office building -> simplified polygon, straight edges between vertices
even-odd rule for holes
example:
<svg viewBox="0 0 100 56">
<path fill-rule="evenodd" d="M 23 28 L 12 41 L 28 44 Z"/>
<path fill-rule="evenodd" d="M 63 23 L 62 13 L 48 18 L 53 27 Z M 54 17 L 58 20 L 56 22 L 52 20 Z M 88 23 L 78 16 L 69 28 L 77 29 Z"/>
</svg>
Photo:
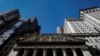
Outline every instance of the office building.
<svg viewBox="0 0 100 56">
<path fill-rule="evenodd" d="M 90 8 L 82 9 L 78 12 L 80 12 L 80 19 L 70 18 L 65 19 L 64 22 L 64 34 L 73 34 L 71 33 L 86 35 L 91 34 L 89 36 L 79 37 L 77 38 L 81 38 L 87 40 L 86 43 L 88 46 L 93 46 L 91 47 L 96 48 L 100 50 L 100 35 L 99 37 L 100 33 L 100 8 L 94 7 Z M 93 37 L 92 35 L 93 33 Z"/>
<path fill-rule="evenodd" d="M 99 40 L 100 36 L 99 31 L 99 27 L 93 26 L 94 25 L 90 23 L 86 20 L 85 20 L 87 16 L 88 13 L 99 11 L 100 10 L 96 7 L 91 8 L 85 9 L 86 11 L 92 9 L 93 9 L 92 11 L 88 12 L 84 12 L 83 13 L 84 9 L 80 10 L 80 19 L 76 20 L 71 18 L 65 19 L 64 26 L 65 27 L 58 27 L 57 32 L 57 34 L 39 34 L 40 32 L 41 27 L 40 26 L 38 23 L 38 21 L 36 17 L 27 18 L 29 19 L 25 21 L 21 19 L 20 20 L 20 15 L 18 9 L 16 10 L 12 10 L 12 11 L 1 14 L 0 15 L 1 15 L 1 19 L 2 19 L 0 24 L 2 25 L 0 26 L 6 25 L 8 26 L 6 26 L 4 27 L 10 26 L 4 30 L 6 31 L 2 31 L 1 35 L 0 36 L 1 40 L 0 38 L 0 56 L 100 56 L 100 47 L 99 42 L 100 44 Z M 88 18 L 90 18 L 92 17 L 88 16 Z M 7 25 L 8 24 L 12 24 L 11 25 Z M 92 18 L 92 19 L 96 19 L 94 18 Z M 14 22 L 13 24 L 11 23 Z M 93 11 L 94 10 L 96 11 Z"/>
<path fill-rule="evenodd" d="M 39 34 L 40 30 L 41 27 L 38 25 L 38 22 L 36 17 L 32 17 L 25 21 L 21 19 L 19 12 L 19 10 L 17 9 L 13 10 L 11 10 L 6 12 L 0 13 L 0 56 L 7 56 L 10 51 L 13 47 L 14 43 L 15 45 L 15 39 L 17 39 L 13 37 L 17 35 L 22 35 L 27 32 L 28 33 Z"/>
</svg>

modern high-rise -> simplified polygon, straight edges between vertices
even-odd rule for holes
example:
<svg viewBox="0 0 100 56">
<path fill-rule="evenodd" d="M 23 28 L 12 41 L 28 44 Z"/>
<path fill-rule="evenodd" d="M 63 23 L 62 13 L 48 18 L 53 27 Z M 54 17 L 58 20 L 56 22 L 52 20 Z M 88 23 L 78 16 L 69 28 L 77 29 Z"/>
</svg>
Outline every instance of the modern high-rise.
<svg viewBox="0 0 100 56">
<path fill-rule="evenodd" d="M 100 8 L 94 7 L 90 8 L 82 9 L 78 12 L 80 12 L 80 19 L 68 18 L 64 20 L 64 34 L 74 34 L 79 35 L 77 34 L 82 35 L 86 35 L 83 37 L 76 36 L 78 37 L 76 38 L 80 38 L 88 40 L 86 42 L 86 44 L 89 46 L 93 46 L 91 47 L 96 48 L 100 50 Z M 88 35 L 90 36 L 85 36 Z"/>
</svg>

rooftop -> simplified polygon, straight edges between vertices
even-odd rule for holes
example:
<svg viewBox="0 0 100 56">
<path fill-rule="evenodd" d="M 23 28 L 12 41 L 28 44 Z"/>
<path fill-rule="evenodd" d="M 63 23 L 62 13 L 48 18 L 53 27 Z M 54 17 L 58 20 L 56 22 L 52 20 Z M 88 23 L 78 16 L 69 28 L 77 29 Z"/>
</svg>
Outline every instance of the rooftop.
<svg viewBox="0 0 100 56">
<path fill-rule="evenodd" d="M 14 11 L 18 11 L 18 9 L 11 9 L 13 10 L 9 10 L 1 12 L 0 11 L 0 15 L 3 15 Z"/>
</svg>

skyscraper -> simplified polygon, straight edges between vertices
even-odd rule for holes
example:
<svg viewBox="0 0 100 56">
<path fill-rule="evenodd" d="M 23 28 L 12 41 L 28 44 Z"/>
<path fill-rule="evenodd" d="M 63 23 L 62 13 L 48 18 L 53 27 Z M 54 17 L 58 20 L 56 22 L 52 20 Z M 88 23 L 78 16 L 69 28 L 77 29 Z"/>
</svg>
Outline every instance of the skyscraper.
<svg viewBox="0 0 100 56">
<path fill-rule="evenodd" d="M 0 38 L 0 56 L 100 56 L 100 41 L 99 41 L 100 39 L 99 28 L 95 26 L 94 26 L 86 20 L 84 19 L 88 19 L 84 17 L 87 17 L 88 13 L 90 13 L 95 12 L 100 10 L 96 7 L 94 7 L 92 8 L 84 9 L 80 10 L 80 19 L 76 20 L 72 18 L 65 19 L 64 26 L 65 27 L 58 27 L 57 29 L 57 33 L 59 34 L 39 34 L 40 32 L 41 27 L 40 26 L 38 23 L 38 21 L 36 17 L 32 17 L 25 21 L 20 19 L 20 15 L 18 11 L 19 10 L 15 10 L 5 13 L 1 14 L 1 23 L 2 25 L 0 26 L 6 25 L 8 26 L 4 26 L 9 28 L 4 29 L 6 30 L 2 32 L 0 36 L 1 40 Z M 90 12 L 85 12 L 83 13 L 84 10 L 89 11 Z M 88 16 L 88 18 L 90 18 L 93 16 Z M 92 11 L 90 11 L 88 10 L 93 9 Z M 93 11 L 94 9 L 96 11 Z M 94 17 L 93 19 L 95 19 Z M 3 24 L 4 23 L 6 24 Z"/>
<path fill-rule="evenodd" d="M 37 21 L 36 17 L 33 17 L 26 21 L 25 21 L 21 19 L 20 18 L 19 10 L 17 9 L 13 9 L 15 10 L 11 10 L 6 12 L 0 13 L 0 56 L 7 56 L 10 50 L 13 48 L 15 41 L 16 37 L 15 39 L 14 36 L 19 35 L 23 35 L 27 33 L 38 34 L 39 34 L 40 30 L 40 25 L 38 25 L 38 21 Z"/>
<path fill-rule="evenodd" d="M 96 42 L 96 40 L 98 41 L 99 36 L 100 36 L 99 32 L 95 29 L 90 27 L 85 21 L 84 23 L 84 19 L 75 20 L 75 19 L 70 18 L 66 20 L 65 18 L 64 31 L 65 32 L 63 32 L 63 28 L 61 27 L 57 27 L 57 33 L 59 34 L 44 34 L 36 35 L 32 34 L 28 35 L 24 33 L 24 35 L 18 36 L 16 36 L 17 39 L 15 44 L 10 53 L 9 52 L 9 56 L 12 56 L 10 55 L 17 56 L 15 55 L 20 56 L 98 56 L 100 55 L 99 48 L 99 43 L 100 42 Z M 28 22 L 31 22 L 31 20 L 28 20 Z M 79 29 L 75 30 L 77 26 L 77 28 Z M 61 33 L 65 33 L 63 34 Z M 84 28 L 86 29 L 83 29 Z M 87 29 L 88 28 L 90 29 Z M 97 37 L 98 35 L 98 38 Z M 95 42 L 92 42 L 93 41 Z"/>
<path fill-rule="evenodd" d="M 80 10 L 80 19 L 76 20 L 73 20 L 73 18 L 69 18 L 65 19 L 64 26 L 64 33 L 99 33 L 100 24 L 99 20 L 100 22 L 99 17 L 100 19 L 100 12 L 99 14 L 100 10 L 100 9 L 96 7 L 92 7 L 94 8 L 89 8 Z"/>
<path fill-rule="evenodd" d="M 80 19 L 76 19 L 76 20 L 73 18 L 68 18 L 64 20 L 64 33 L 66 34 L 71 33 L 69 34 L 74 34 L 79 35 L 77 34 L 81 35 L 85 35 L 83 38 L 78 36 L 76 37 L 80 38 L 85 39 L 87 40 L 86 44 L 95 48 L 96 48 L 100 50 L 100 33 L 99 35 L 100 31 L 100 8 L 94 7 L 90 8 L 82 9 L 78 12 L 80 12 Z M 86 35 L 90 35 L 91 36 L 86 36 Z"/>
</svg>

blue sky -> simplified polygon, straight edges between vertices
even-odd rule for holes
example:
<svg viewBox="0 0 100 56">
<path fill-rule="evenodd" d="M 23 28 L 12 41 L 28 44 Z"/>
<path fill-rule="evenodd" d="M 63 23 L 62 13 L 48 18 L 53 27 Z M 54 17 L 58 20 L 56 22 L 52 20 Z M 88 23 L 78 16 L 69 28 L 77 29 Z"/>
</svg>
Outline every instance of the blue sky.
<svg viewBox="0 0 100 56">
<path fill-rule="evenodd" d="M 79 17 L 79 9 L 81 9 L 91 7 L 97 6 L 100 7 L 100 0 L 0 0 L 0 12 L 2 11 L 11 10 L 9 9 L 14 9 L 18 8 L 20 12 L 22 18 L 25 19 L 30 18 L 28 17 L 36 16 L 38 19 L 39 23 L 41 26 L 41 33 L 56 33 L 56 27 L 60 25 L 64 26 L 63 25 L 64 23 L 64 19 L 68 17 L 80 18 Z"/>
</svg>

